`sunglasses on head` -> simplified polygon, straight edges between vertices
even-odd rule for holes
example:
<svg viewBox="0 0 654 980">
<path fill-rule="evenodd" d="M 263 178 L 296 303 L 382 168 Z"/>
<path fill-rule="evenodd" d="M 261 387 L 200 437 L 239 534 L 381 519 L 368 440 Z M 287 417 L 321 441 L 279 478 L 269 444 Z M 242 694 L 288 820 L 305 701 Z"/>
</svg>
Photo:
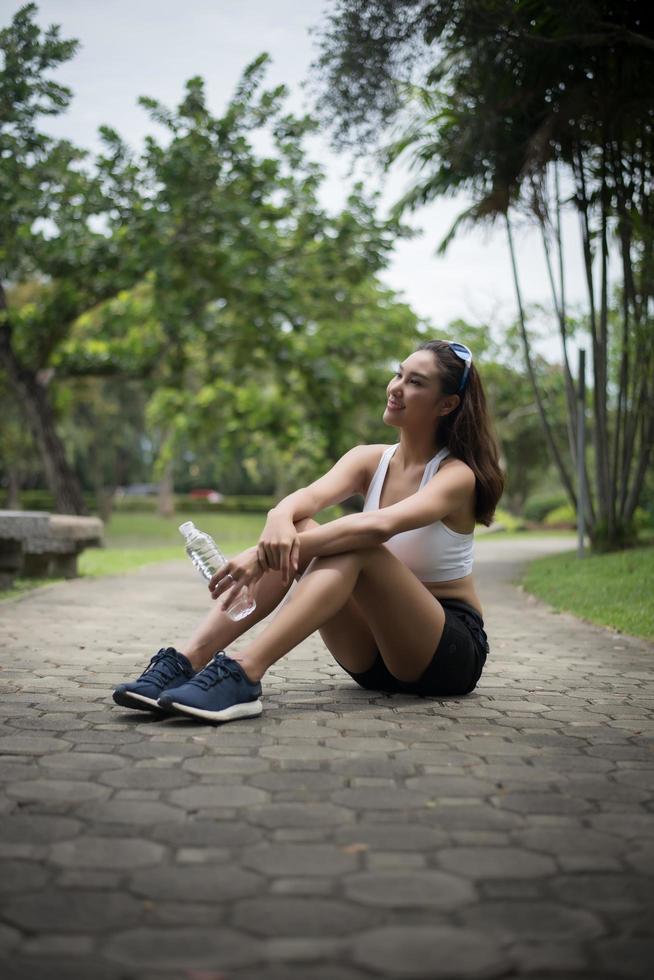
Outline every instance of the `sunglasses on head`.
<svg viewBox="0 0 654 980">
<path fill-rule="evenodd" d="M 450 348 L 459 358 L 465 362 L 465 366 L 462 378 L 459 387 L 455 393 L 459 394 L 464 388 L 468 378 L 470 369 L 472 362 L 472 353 L 466 345 L 456 342 L 447 342 Z"/>
</svg>

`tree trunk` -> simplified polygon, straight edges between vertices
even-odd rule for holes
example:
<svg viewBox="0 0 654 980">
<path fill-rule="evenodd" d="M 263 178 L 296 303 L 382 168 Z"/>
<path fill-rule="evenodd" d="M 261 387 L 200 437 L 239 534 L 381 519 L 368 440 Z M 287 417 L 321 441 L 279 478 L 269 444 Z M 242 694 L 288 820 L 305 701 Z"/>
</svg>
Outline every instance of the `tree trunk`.
<svg viewBox="0 0 654 980">
<path fill-rule="evenodd" d="M 8 482 L 7 486 L 6 507 L 10 510 L 16 510 L 20 509 L 20 487 L 21 481 L 18 469 L 9 460 L 6 465 Z"/>
<path fill-rule="evenodd" d="M 86 509 L 80 485 L 75 474 L 67 460 L 64 446 L 56 431 L 52 406 L 45 385 L 39 381 L 36 373 L 21 366 L 11 347 L 9 331 L 6 325 L 0 329 L 0 365 L 5 369 L 11 386 L 33 434 L 42 457 L 47 481 L 54 498 L 57 512 L 71 514 L 86 514 Z"/>
<path fill-rule="evenodd" d="M 158 500 L 158 512 L 159 516 L 169 518 L 173 516 L 175 512 L 173 474 L 173 461 L 171 460 L 166 465 L 159 483 Z"/>
<path fill-rule="evenodd" d="M 510 219 L 508 211 L 504 214 L 506 226 L 513 279 L 517 303 L 520 328 L 528 374 L 532 385 L 539 415 L 549 449 L 565 490 L 573 506 L 577 508 L 577 499 L 573 485 L 557 446 L 542 400 L 532 362 L 530 350 L 518 273 Z"/>
</svg>

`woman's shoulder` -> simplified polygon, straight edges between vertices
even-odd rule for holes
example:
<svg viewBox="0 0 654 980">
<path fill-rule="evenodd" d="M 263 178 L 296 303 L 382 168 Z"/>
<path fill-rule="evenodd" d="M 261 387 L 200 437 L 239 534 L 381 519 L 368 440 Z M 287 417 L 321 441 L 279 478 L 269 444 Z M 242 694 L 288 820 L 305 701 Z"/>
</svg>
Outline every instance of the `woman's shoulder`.
<svg viewBox="0 0 654 980">
<path fill-rule="evenodd" d="M 450 453 L 440 462 L 439 470 L 442 471 L 449 467 L 452 467 L 451 472 L 457 472 L 461 474 L 462 478 L 474 488 L 476 481 L 476 476 L 474 471 L 470 465 L 460 458 Z"/>
</svg>

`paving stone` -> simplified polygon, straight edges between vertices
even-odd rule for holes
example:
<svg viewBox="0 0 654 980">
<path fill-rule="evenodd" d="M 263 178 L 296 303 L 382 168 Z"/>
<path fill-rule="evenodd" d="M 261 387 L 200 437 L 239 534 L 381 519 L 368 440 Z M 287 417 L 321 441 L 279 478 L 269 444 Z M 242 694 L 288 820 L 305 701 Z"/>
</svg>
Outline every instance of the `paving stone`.
<svg viewBox="0 0 654 980">
<path fill-rule="evenodd" d="M 398 789 L 390 792 L 385 788 L 361 788 L 359 789 L 346 789 L 335 791 L 332 795 L 332 799 L 335 803 L 358 810 L 378 809 L 387 810 L 401 810 L 422 808 L 429 800 L 428 794 L 415 791 Z"/>
<path fill-rule="evenodd" d="M 264 715 L 224 727 L 116 709 L 110 688 L 146 663 L 155 645 L 146 636 L 185 634 L 204 612 L 204 601 L 182 561 L 110 579 L 65 582 L 3 605 L 2 627 L 14 653 L 0 710 L 0 878 L 6 912 L 0 940 L 11 961 L 1 976 L 23 980 L 196 980 L 220 972 L 230 980 L 400 980 L 402 976 L 593 980 L 649 977 L 654 851 L 654 689 L 649 670 L 653 646 L 553 612 L 509 585 L 523 557 L 571 546 L 564 539 L 480 541 L 476 569 L 492 651 L 479 685 L 470 697 L 425 699 L 362 690 L 334 663 L 316 631 L 264 678 Z M 34 645 L 33 636 L 48 633 L 47 658 Z M 261 622 L 234 644 L 241 648 L 266 625 Z"/>
<path fill-rule="evenodd" d="M 322 793 L 326 794 L 337 788 L 342 788 L 345 784 L 345 777 L 326 771 L 311 772 L 305 770 L 285 772 L 271 770 L 254 776 L 248 780 L 250 784 L 278 795 L 289 793 Z"/>
<path fill-rule="evenodd" d="M 195 928 L 191 927 L 169 928 L 139 928 L 117 933 L 107 944 L 104 951 L 106 957 L 128 965 L 143 964 L 149 969 L 175 967 L 186 970 L 204 967 L 220 971 L 236 966 L 255 963 L 261 958 L 259 942 L 249 936 L 228 928 Z"/>
<path fill-rule="evenodd" d="M 428 822 L 444 830 L 508 830 L 524 826 L 524 818 L 520 814 L 496 809 L 488 804 L 482 803 L 447 804 L 435 802 L 434 805 L 422 811 L 419 815 L 420 822 Z"/>
<path fill-rule="evenodd" d="M 69 742 L 57 738 L 45 736 L 17 734 L 13 735 L 0 737 L 0 755 L 7 754 L 15 755 L 40 756 L 45 753 L 68 750 Z"/>
<path fill-rule="evenodd" d="M 92 837 L 79 837 L 73 841 L 66 841 L 53 844 L 50 851 L 50 859 L 54 864 L 69 868 L 104 868 L 111 869 L 122 868 L 129 869 L 157 864 L 166 852 L 162 846 L 137 838 L 128 838 L 124 839 Z"/>
<path fill-rule="evenodd" d="M 250 822 L 270 828 L 285 827 L 299 827 L 303 828 L 322 827 L 327 827 L 350 822 L 354 819 L 352 812 L 345 807 L 337 806 L 332 803 L 291 803 L 281 802 L 250 807 L 245 814 L 245 818 Z"/>
<path fill-rule="evenodd" d="M 114 891 L 123 888 L 124 872 L 114 871 L 79 869 L 65 870 L 61 869 L 56 881 L 57 887 L 64 889 Z"/>
<path fill-rule="evenodd" d="M 457 847 L 438 851 L 437 860 L 442 869 L 474 879 L 497 878 L 528 878 L 548 876 L 556 872 L 556 864 L 550 857 L 514 847 Z"/>
<path fill-rule="evenodd" d="M 316 937 L 352 935 L 370 926 L 374 920 L 371 912 L 346 902 L 306 896 L 295 898 L 276 895 L 266 898 L 255 898 L 235 903 L 233 915 L 234 925 L 260 936 L 279 936 Z"/>
<path fill-rule="evenodd" d="M 566 876 L 561 876 L 551 883 L 552 892 L 564 903 L 598 909 L 620 908 L 625 906 L 635 908 L 649 901 L 654 905 L 654 888 L 652 882 L 647 877 L 624 873 L 620 874 L 577 874 Z"/>
<path fill-rule="evenodd" d="M 116 788 L 139 788 L 143 790 L 162 790 L 175 789 L 191 785 L 195 781 L 195 777 L 179 768 L 166 769 L 162 768 L 142 768 L 137 766 L 101 773 L 98 777 L 98 781 L 105 785 Z"/>
<path fill-rule="evenodd" d="M 568 814 L 586 813 L 593 810 L 592 804 L 586 800 L 558 793 L 508 793 L 502 796 L 494 797 L 494 802 L 501 808 L 523 813 Z"/>
<path fill-rule="evenodd" d="M 564 943 L 558 941 L 554 943 L 521 943 L 512 945 L 508 951 L 511 961 L 517 965 L 517 976 L 534 977 L 539 974 L 544 978 L 574 977 L 578 975 L 578 971 L 583 971 L 587 961 L 587 956 L 582 944 Z"/>
<path fill-rule="evenodd" d="M 328 844 L 292 844 L 275 843 L 259 845 L 251 848 L 243 854 L 242 861 L 245 866 L 267 875 L 330 875 L 343 874 L 356 869 L 357 865 L 356 853 L 344 847 Z"/>
<path fill-rule="evenodd" d="M 92 782 L 52 778 L 22 781 L 8 784 L 6 792 L 11 798 L 22 801 L 35 801 L 54 804 L 63 803 L 69 804 L 78 803 L 94 800 L 106 800 L 110 795 L 110 790 Z"/>
<path fill-rule="evenodd" d="M 54 960 L 51 953 L 44 956 L 26 955 L 18 955 L 14 952 L 9 959 L 0 962 L 0 974 L 4 980 L 56 980 L 90 980 L 124 980 L 124 974 L 116 966 L 101 960 L 96 955 L 88 956 L 61 956 Z"/>
<path fill-rule="evenodd" d="M 194 865 L 170 865 L 136 872 L 130 876 L 130 888 L 133 893 L 156 899 L 163 895 L 168 899 L 218 902 L 232 900 L 257 893 L 263 887 L 260 877 L 252 872 L 233 865 L 208 865 L 199 867 Z"/>
<path fill-rule="evenodd" d="M 50 889 L 42 894 L 17 896 L 7 901 L 4 907 L 4 916 L 10 923 L 34 932 L 42 931 L 71 933 L 92 931 L 99 932 L 127 925 L 138 916 L 139 902 L 130 895 L 118 893 L 102 893 L 91 891 L 68 891 Z"/>
<path fill-rule="evenodd" d="M 224 755 L 226 756 L 204 756 L 187 759 L 183 764 L 183 768 L 186 772 L 201 775 L 208 774 L 212 775 L 233 774 L 241 776 L 265 772 L 270 769 L 270 763 L 263 759 L 253 757 Z"/>
<path fill-rule="evenodd" d="M 266 964 L 265 975 L 265 980 L 369 980 L 371 974 L 367 971 L 360 971 L 353 967 L 340 962 L 331 961 L 326 963 L 319 964 L 311 962 L 310 977 L 307 976 L 307 964 L 295 965 L 290 963 L 278 964 L 272 963 Z M 238 969 L 231 972 L 229 980 L 262 980 L 261 967 L 253 969 Z M 160 980 L 160 977 L 153 978 L 139 978 L 139 980 Z M 263 948 L 268 949 L 267 945 Z"/>
<path fill-rule="evenodd" d="M 431 795 L 436 795 L 441 799 L 448 797 L 460 798 L 467 797 L 475 797 L 482 798 L 487 797 L 494 793 L 497 788 L 496 784 L 488 780 L 479 779 L 474 776 L 463 776 L 453 775 L 439 776 L 427 775 L 407 779 L 405 783 L 408 789 L 427 792 Z"/>
<path fill-rule="evenodd" d="M 358 823 L 335 829 L 334 840 L 338 843 L 347 846 L 359 846 L 371 849 L 409 852 L 416 851 L 423 853 L 443 845 L 449 838 L 437 828 L 415 825 L 408 830 L 406 824 L 396 824 L 374 825 Z"/>
<path fill-rule="evenodd" d="M 82 825 L 79 821 L 61 816 L 26 814 L 21 814 L 16 816 L 12 815 L 4 817 L 1 824 L 1 836 L 4 842 L 10 841 L 36 843 L 44 843 L 73 837 L 80 832 Z"/>
<path fill-rule="evenodd" d="M 248 824 L 241 821 L 237 822 L 231 822 L 220 820 L 196 820 L 183 823 L 163 824 L 152 828 L 149 835 L 153 839 L 176 846 L 219 847 L 248 847 L 261 839 L 261 832 Z"/>
<path fill-rule="evenodd" d="M 99 824 L 110 824 L 115 823 L 131 825 L 133 824 L 150 826 L 154 824 L 177 820 L 181 822 L 186 818 L 183 811 L 175 807 L 159 802 L 120 801 L 109 800 L 101 804 L 87 804 L 77 807 L 76 814 L 83 819 L 93 821 Z"/>
<path fill-rule="evenodd" d="M 173 791 L 167 794 L 167 798 L 171 803 L 190 811 L 205 807 L 247 807 L 266 802 L 270 796 L 266 792 L 249 786 L 233 785 L 225 785 L 222 781 L 215 785 L 197 785 Z"/>
<path fill-rule="evenodd" d="M 561 940 L 583 940 L 600 936 L 604 929 L 600 919 L 593 912 L 550 901 L 527 901 L 523 899 L 519 901 L 500 901 L 488 902 L 462 910 L 461 917 L 465 924 L 481 931 L 489 931 L 497 938 L 557 942 Z"/>
<path fill-rule="evenodd" d="M 323 877 L 290 877 L 286 878 L 275 878 L 270 887 L 271 893 L 275 894 L 297 896 L 297 895 L 330 896 L 336 891 L 336 884 L 333 878 Z"/>
<path fill-rule="evenodd" d="M 127 764 L 127 760 L 116 754 L 81 752 L 61 752 L 53 755 L 44 755 L 40 760 L 40 764 L 47 769 L 68 769 L 89 772 L 102 772 L 106 770 L 118 769 L 122 768 Z"/>
<path fill-rule="evenodd" d="M 2 864 L 2 872 L 0 876 L 0 895 L 33 891 L 38 890 L 45 886 L 49 876 L 46 870 L 34 862 L 14 860 L 4 860 Z"/>
<path fill-rule="evenodd" d="M 474 901 L 476 896 L 474 888 L 470 883 L 456 876 L 443 872 L 417 869 L 409 871 L 370 871 L 349 875 L 344 880 L 345 894 L 352 899 L 366 905 L 394 908 L 411 906 L 450 910 Z"/>
<path fill-rule="evenodd" d="M 11 928 L 10 926 L 0 923 L 0 957 L 2 957 L 21 942 L 21 934 L 19 930 Z"/>
<path fill-rule="evenodd" d="M 594 951 L 594 957 L 599 969 L 611 971 L 611 976 L 620 977 L 634 977 L 638 978 L 651 976 L 651 966 L 654 961 L 654 937 L 643 938 L 632 936 L 626 936 L 604 940 L 598 943 Z"/>
<path fill-rule="evenodd" d="M 356 962 L 385 976 L 396 978 L 424 978 L 428 980 L 455 980 L 502 977 L 509 967 L 509 961 L 491 938 L 469 930 L 438 925 L 433 927 L 425 926 L 391 926 L 387 928 L 370 930 L 358 937 L 354 946 L 354 958 Z"/>
<path fill-rule="evenodd" d="M 93 937 L 69 935 L 63 936 L 55 934 L 41 934 L 43 935 L 28 938 L 23 944 L 21 952 L 30 956 L 39 955 L 49 955 L 55 957 L 66 955 L 78 956 L 92 954 L 94 942 Z"/>
<path fill-rule="evenodd" d="M 624 849 L 619 840 L 608 834 L 598 832 L 585 827 L 561 829 L 541 827 L 516 830 L 512 832 L 513 840 L 531 850 L 547 852 L 553 854 L 588 853 L 597 853 L 607 855 L 614 855 L 619 853 Z"/>
</svg>

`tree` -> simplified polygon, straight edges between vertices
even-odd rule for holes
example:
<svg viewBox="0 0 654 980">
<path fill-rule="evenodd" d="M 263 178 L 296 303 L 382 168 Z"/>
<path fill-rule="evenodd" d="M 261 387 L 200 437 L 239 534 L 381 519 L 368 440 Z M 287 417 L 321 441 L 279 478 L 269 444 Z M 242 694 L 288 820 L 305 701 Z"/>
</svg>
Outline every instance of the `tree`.
<svg viewBox="0 0 654 980">
<path fill-rule="evenodd" d="M 576 407 L 568 347 L 569 337 L 561 217 L 563 207 L 573 207 L 579 216 L 588 298 L 587 319 L 592 353 L 594 470 L 588 522 L 594 547 L 618 547 L 629 540 L 654 441 L 654 333 L 652 329 L 653 233 L 651 198 L 654 157 L 654 22 L 649 6 L 635 0 L 618 5 L 602 0 L 567 5 L 560 0 L 447 0 L 395 4 L 382 0 L 364 4 L 355 0 L 340 0 L 324 31 L 318 67 L 326 80 L 339 83 L 323 110 L 334 121 L 340 141 L 370 136 L 376 125 L 396 119 L 407 104 L 407 89 L 412 82 L 416 118 L 385 155 L 388 164 L 410 147 L 423 177 L 398 205 L 398 211 L 416 207 L 436 197 L 466 191 L 473 200 L 441 244 L 442 251 L 464 223 L 502 220 L 508 237 L 525 360 L 551 453 L 571 502 L 577 503 L 573 476 L 544 409 L 528 336 L 514 241 L 514 217 L 519 213 L 540 227 L 562 349 L 568 409 L 568 445 L 576 465 Z M 612 332 L 609 254 L 613 243 L 621 264 L 619 329 Z M 379 74 L 373 87 L 364 52 L 375 48 Z M 619 365 L 617 387 L 610 386 L 609 363 L 617 358 Z"/>
<path fill-rule="evenodd" d="M 45 473 L 59 512 L 83 513 L 85 508 L 79 484 L 57 430 L 50 389 L 54 374 L 51 363 L 52 356 L 81 313 L 132 282 L 144 270 L 134 270 L 129 247 L 130 229 L 127 219 L 135 175 L 122 167 L 120 158 L 101 161 L 96 173 L 90 175 L 80 166 L 88 154 L 65 140 L 54 140 L 37 129 L 40 116 L 62 113 L 71 99 L 71 91 L 50 79 L 49 71 L 73 57 L 79 42 L 60 39 L 57 25 L 43 33 L 33 20 L 37 7 L 31 2 L 18 10 L 10 26 L 0 31 L 3 65 L 0 71 L 0 315 L 0 366 L 28 423 L 42 457 Z M 16 307 L 11 300 L 27 280 L 32 286 L 32 299 Z M 104 231 L 92 230 L 99 223 L 104 224 Z"/>
<path fill-rule="evenodd" d="M 286 88 L 266 89 L 263 84 L 268 58 L 264 54 L 246 68 L 223 114 L 215 117 L 207 104 L 202 79 L 190 79 L 180 104 L 172 109 L 146 98 L 140 100 L 167 130 L 165 142 L 148 138 L 142 153 L 128 162 L 139 173 L 144 199 L 142 232 L 134 236 L 135 266 L 149 269 L 138 285 L 104 301 L 82 315 L 52 360 L 59 377 L 125 375 L 139 377 L 147 394 L 146 425 L 158 452 L 158 472 L 168 492 L 166 502 L 170 507 L 173 468 L 182 453 L 219 454 L 223 460 L 239 455 L 253 476 L 268 462 L 274 466 L 274 489 L 280 495 L 331 463 L 352 444 L 353 432 L 363 438 L 365 410 L 374 403 L 377 410 L 388 372 L 387 362 L 417 339 L 417 317 L 376 281 L 398 236 L 410 233 L 398 219 L 378 219 L 374 199 L 357 184 L 340 213 L 326 214 L 316 196 L 325 173 L 305 153 L 303 140 L 316 126 L 309 118 L 298 119 L 285 112 Z M 266 156 L 256 152 L 249 133 L 265 129 L 271 136 L 272 148 Z M 105 128 L 106 142 L 119 146 L 119 137 Z"/>
</svg>

